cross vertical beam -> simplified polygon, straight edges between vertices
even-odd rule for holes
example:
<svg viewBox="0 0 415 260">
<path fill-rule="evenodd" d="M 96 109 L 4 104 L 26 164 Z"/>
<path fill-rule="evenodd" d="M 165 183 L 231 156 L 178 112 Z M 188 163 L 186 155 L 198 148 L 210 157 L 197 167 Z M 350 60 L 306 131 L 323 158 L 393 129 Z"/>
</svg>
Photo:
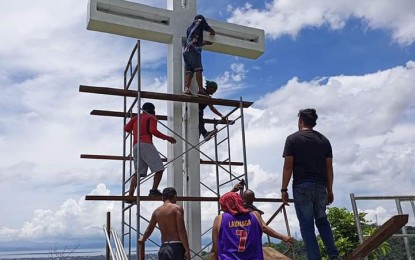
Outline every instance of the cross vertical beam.
<svg viewBox="0 0 415 260">
<path fill-rule="evenodd" d="M 196 0 L 167 0 L 167 9 L 158 8 L 122 0 L 89 0 L 87 29 L 168 44 L 167 76 L 168 80 L 168 93 L 179 94 L 183 89 L 182 37 L 185 37 L 186 29 L 193 20 L 196 13 Z M 264 30 L 208 19 L 206 20 L 216 32 L 216 36 L 205 35 L 206 39 L 214 44 L 205 48 L 210 51 L 256 59 L 264 52 Z M 178 160 L 168 165 L 167 176 L 168 185 L 176 188 L 179 196 L 183 195 L 192 196 L 200 196 L 200 154 L 194 149 L 186 155 L 184 164 Z M 168 125 L 175 133 L 182 134 L 190 144 L 195 145 L 199 142 L 198 119 L 198 105 L 192 103 L 182 104 L 175 102 L 169 102 L 167 107 L 168 113 Z M 193 251 L 199 252 L 201 248 L 201 217 L 200 202 L 190 202 L 184 206 L 190 246 Z M 168 159 L 170 160 L 180 155 L 185 148 L 182 141 L 172 145 L 168 145 Z M 192 85 L 193 93 L 197 88 L 193 80 Z"/>
</svg>

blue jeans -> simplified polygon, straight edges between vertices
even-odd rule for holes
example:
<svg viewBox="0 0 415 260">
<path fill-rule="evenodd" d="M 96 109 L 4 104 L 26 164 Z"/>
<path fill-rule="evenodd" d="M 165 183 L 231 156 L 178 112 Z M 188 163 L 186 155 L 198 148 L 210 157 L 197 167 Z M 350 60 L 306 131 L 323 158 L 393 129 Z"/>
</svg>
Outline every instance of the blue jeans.
<svg viewBox="0 0 415 260">
<path fill-rule="evenodd" d="M 333 235 L 330 224 L 327 219 L 326 213 L 327 195 L 326 186 L 312 182 L 304 182 L 293 187 L 293 196 L 297 217 L 299 221 L 301 234 L 305 245 L 308 260 L 317 260 L 321 259 L 321 256 L 315 233 L 314 222 L 318 230 L 327 252 L 331 258 L 339 255 L 339 253 L 335 246 Z"/>
</svg>

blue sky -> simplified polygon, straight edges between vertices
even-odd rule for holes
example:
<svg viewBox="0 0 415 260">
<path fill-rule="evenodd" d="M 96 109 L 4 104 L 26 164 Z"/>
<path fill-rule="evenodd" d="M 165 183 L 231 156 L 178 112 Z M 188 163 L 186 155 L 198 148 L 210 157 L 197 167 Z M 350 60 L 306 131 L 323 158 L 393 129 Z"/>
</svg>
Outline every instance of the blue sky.
<svg viewBox="0 0 415 260">
<path fill-rule="evenodd" d="M 378 196 L 383 195 L 412 195 L 415 184 L 413 165 L 415 154 L 415 104 L 415 91 L 413 85 L 415 81 L 415 4 L 412 0 L 340 1 L 275 0 L 271 1 L 212 1 L 202 0 L 198 2 L 198 11 L 210 18 L 264 29 L 266 34 L 266 51 L 257 61 L 209 52 L 203 52 L 204 77 L 219 82 L 218 96 L 231 99 L 242 97 L 255 103 L 246 113 L 247 154 L 251 188 L 256 191 L 258 197 L 279 197 L 282 163 L 281 155 L 286 136 L 296 130 L 296 114 L 300 108 L 315 107 L 319 115 L 316 129 L 326 135 L 333 144 L 335 168 L 335 206 L 351 209 L 349 194 Z M 0 99 L 0 206 L 8 212 L 0 216 L 0 248 L 35 241 L 43 241 L 50 244 L 68 241 L 103 241 L 102 230 L 106 209 L 112 209 L 114 225 L 119 224 L 120 204 L 115 202 L 90 202 L 83 199 L 86 194 L 120 194 L 121 162 L 81 160 L 78 156 L 83 153 L 119 155 L 121 151 L 121 119 L 89 116 L 91 109 L 122 110 L 121 98 L 78 93 L 79 84 L 118 87 L 122 85 L 122 72 L 135 40 L 86 30 L 86 1 L 61 0 L 23 1 L 2 1 L 0 13 L 4 22 L 0 28 L 3 40 L 0 44 L 0 84 L 2 92 Z M 143 42 L 143 87 L 158 92 L 166 92 L 166 47 L 161 44 Z M 362 203 L 359 209 L 367 212 L 369 217 L 382 222 L 397 212 L 393 202 Z M 204 228 L 212 224 L 216 206 L 209 204 L 202 223 Z M 294 211 L 289 210 L 292 231 L 299 231 Z M 164 0 L 154 1 L 133 1 L 160 7 L 167 6 Z M 213 179 L 214 168 L 202 170 L 202 178 Z M 258 204 L 269 216 L 276 205 Z M 285 232 L 282 218 L 272 225 L 280 232 Z M 157 102 L 157 112 L 166 114 L 165 103 Z M 157 204 L 143 207 L 144 214 L 150 214 Z M 157 148 L 166 150 L 166 143 L 156 142 Z M 241 147 L 236 143 L 232 150 L 237 151 Z M 161 188 L 167 184 L 164 176 Z M 205 150 L 213 149 L 210 143 Z"/>
</svg>

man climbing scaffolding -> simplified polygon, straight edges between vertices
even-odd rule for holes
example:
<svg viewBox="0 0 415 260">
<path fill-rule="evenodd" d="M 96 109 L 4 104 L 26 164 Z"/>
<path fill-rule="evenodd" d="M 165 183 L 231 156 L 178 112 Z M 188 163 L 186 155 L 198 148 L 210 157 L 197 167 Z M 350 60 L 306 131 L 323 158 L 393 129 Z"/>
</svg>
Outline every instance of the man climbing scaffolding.
<svg viewBox="0 0 415 260">
<path fill-rule="evenodd" d="M 153 135 L 161 139 L 166 140 L 171 143 L 176 143 L 175 138 L 163 134 L 157 130 L 157 120 L 155 114 L 155 108 L 154 104 L 147 102 L 142 105 L 143 113 L 140 114 L 140 148 L 139 146 L 140 155 L 137 154 L 138 133 L 137 124 L 137 116 L 135 116 L 124 126 L 124 130 L 129 133 L 133 132 L 133 157 L 135 172 L 130 184 L 129 196 L 133 196 L 137 185 L 137 172 L 143 177 L 147 176 L 148 167 L 153 172 L 155 172 L 152 189 L 150 191 L 149 196 L 160 196 L 163 194 L 157 189 L 162 178 L 164 167 L 160 156 L 152 141 L 152 137 Z"/>
<path fill-rule="evenodd" d="M 192 78 L 194 73 L 196 74 L 196 79 L 198 86 L 198 94 L 205 96 L 207 95 L 203 88 L 203 81 L 202 73 L 203 69 L 202 65 L 201 56 L 202 47 L 205 45 L 211 45 L 213 42 L 205 41 L 203 39 L 203 31 L 208 31 L 211 35 L 215 35 L 215 31 L 209 26 L 205 19 L 202 15 L 196 15 L 194 20 L 191 25 L 187 28 L 186 39 L 186 43 L 184 47 L 183 57 L 185 64 L 185 80 L 184 95 L 193 95 L 190 91 L 190 86 Z"/>
<path fill-rule="evenodd" d="M 199 102 L 199 134 L 203 136 L 205 140 L 206 141 L 210 140 L 217 132 L 217 130 L 215 129 L 209 132 L 206 130 L 204 121 L 203 120 L 204 114 L 204 110 L 208 105 L 210 109 L 213 113 L 214 113 L 222 118 L 223 118 L 223 116 L 213 105 L 201 104 Z M 212 81 L 206 81 L 206 84 L 204 89 L 202 90 L 207 94 L 205 95 L 210 96 L 214 94 L 217 90 L 218 86 L 216 82 Z"/>
</svg>

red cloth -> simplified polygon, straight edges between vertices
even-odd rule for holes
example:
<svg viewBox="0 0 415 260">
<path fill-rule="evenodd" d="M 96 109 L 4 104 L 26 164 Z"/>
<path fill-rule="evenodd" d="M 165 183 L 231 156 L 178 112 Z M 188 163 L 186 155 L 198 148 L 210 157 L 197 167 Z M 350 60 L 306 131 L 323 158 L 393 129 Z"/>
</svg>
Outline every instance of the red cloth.
<svg viewBox="0 0 415 260">
<path fill-rule="evenodd" d="M 234 192 L 229 192 L 227 193 L 226 193 L 220 197 L 219 202 L 223 211 L 231 214 L 234 215 L 241 213 L 249 213 L 249 210 L 244 207 L 243 202 L 243 201 L 240 195 Z"/>
<path fill-rule="evenodd" d="M 168 136 L 163 134 L 157 130 L 157 120 L 155 116 L 146 113 L 142 113 L 141 115 L 140 113 L 140 142 L 147 143 L 152 143 L 152 135 L 164 140 L 167 140 Z M 124 130 L 127 132 L 133 132 L 133 144 L 136 144 L 138 142 L 137 133 L 137 116 L 135 116 L 124 126 Z M 148 128 L 149 128 L 150 135 L 148 132 Z M 149 125 L 147 128 L 147 124 L 149 124 Z"/>
</svg>

